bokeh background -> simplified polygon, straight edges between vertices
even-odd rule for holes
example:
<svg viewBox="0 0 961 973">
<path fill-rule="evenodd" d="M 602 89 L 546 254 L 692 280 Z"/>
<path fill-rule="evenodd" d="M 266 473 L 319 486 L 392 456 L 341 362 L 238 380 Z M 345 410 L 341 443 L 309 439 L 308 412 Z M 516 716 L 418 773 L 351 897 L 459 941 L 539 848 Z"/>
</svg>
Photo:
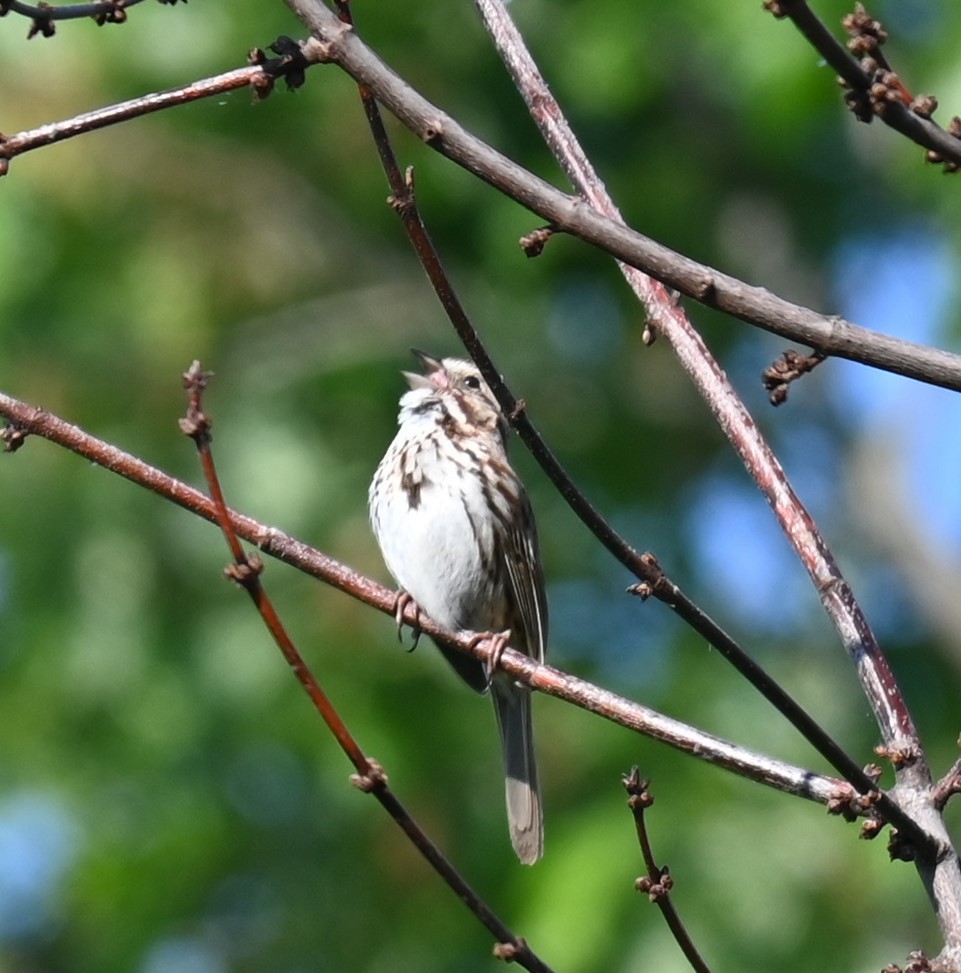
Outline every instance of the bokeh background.
<svg viewBox="0 0 961 973">
<path fill-rule="evenodd" d="M 41 440 L 0 462 L 0 972 L 165 973 L 490 970 L 489 937 L 418 858 L 375 804 L 347 784 L 348 770 L 243 595 L 221 579 L 228 552 L 213 527 Z M 394 216 L 352 83 L 334 67 L 313 69 L 304 88 L 255 103 L 245 91 L 149 117 L 17 158 L 0 187 L 0 390 L 43 406 L 192 483 L 202 481 L 192 445 L 178 433 L 182 370 L 196 357 L 217 374 L 208 399 L 221 475 L 231 504 L 386 582 L 366 521 L 366 485 L 391 436 L 411 344 L 445 355 L 459 349 Z M 489 705 L 465 691 L 428 646 L 404 653 L 390 620 L 282 565 L 268 564 L 266 582 L 294 636 L 363 745 L 384 764 L 398 793 L 502 916 L 560 971 L 686 970 L 657 913 L 631 887 L 642 868 L 619 777 L 635 763 L 653 780 L 652 837 L 696 942 L 717 969 L 874 971 L 916 948 L 938 951 L 937 927 L 916 874 L 821 808 L 742 781 L 550 699 L 534 701 L 547 812 L 547 855 L 533 870 L 518 866 L 507 841 L 497 745 Z M 517 0 L 510 9 L 628 221 L 662 242 L 791 299 L 899 336 L 956 349 L 961 183 L 923 164 L 923 152 L 880 125 L 860 125 L 843 108 L 833 75 L 790 25 L 761 12 L 759 1 Z M 643 316 L 608 258 L 564 237 L 529 261 L 516 242 L 539 221 L 392 126 L 401 163 L 416 166 L 420 206 L 457 287 L 501 369 L 583 489 L 639 549 L 653 550 L 674 579 L 739 639 L 865 764 L 878 740 L 866 703 L 802 568 L 665 343 L 642 346 Z M 955 760 L 961 671 L 958 396 L 838 361 L 826 364 L 772 410 L 758 376 L 787 343 L 694 305 L 690 313 L 770 439 L 864 604 L 908 697 L 937 773 Z M 560 666 L 718 734 L 818 771 L 828 769 L 709 649 L 659 606 L 626 597 L 627 576 L 585 532 L 519 446 L 515 452 L 539 516 L 552 612 L 551 659 Z M 282 2 L 137 6 L 123 28 L 63 22 L 54 38 L 25 41 L 25 20 L 0 19 L 0 130 L 14 132 L 242 65 L 247 49 L 302 30 Z M 354 2 L 361 33 L 412 84 L 513 158 L 563 186 L 469 3 L 379 4 Z M 944 0 L 890 0 L 871 5 L 893 33 L 887 52 L 911 89 L 939 96 L 944 123 L 961 103 L 961 8 Z M 820 0 L 817 12 L 837 25 L 846 5 Z"/>
</svg>

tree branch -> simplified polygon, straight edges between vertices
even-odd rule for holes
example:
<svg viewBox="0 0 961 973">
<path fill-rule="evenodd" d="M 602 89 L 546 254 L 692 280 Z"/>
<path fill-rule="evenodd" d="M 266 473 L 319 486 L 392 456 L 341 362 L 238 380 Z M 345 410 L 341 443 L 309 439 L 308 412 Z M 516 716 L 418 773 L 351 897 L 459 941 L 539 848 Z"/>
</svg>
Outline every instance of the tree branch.
<svg viewBox="0 0 961 973">
<path fill-rule="evenodd" d="M 261 99 L 269 93 L 277 76 L 271 65 L 259 63 L 193 82 L 168 91 L 144 95 L 127 101 L 79 115 L 63 121 L 47 124 L 35 129 L 9 135 L 0 135 L 0 177 L 8 172 L 10 160 L 23 153 L 155 112 L 250 86 Z"/>
<path fill-rule="evenodd" d="M 826 805 L 857 798 L 850 784 L 766 757 L 701 731 L 550 666 L 539 665 L 526 655 L 506 648 L 498 665 L 519 681 L 625 727 L 767 786 Z M 18 449 L 29 435 L 36 435 L 65 448 L 211 522 L 217 523 L 216 505 L 200 491 L 58 417 L 0 392 L 0 415 L 11 424 L 4 441 L 12 441 Z M 268 554 L 393 617 L 397 600 L 396 593 L 283 532 L 264 525 L 235 511 L 229 511 L 230 522 L 236 534 Z M 436 639 L 487 662 L 490 655 L 490 640 L 477 642 L 468 635 L 456 635 L 441 628 L 410 605 L 404 611 L 403 622 Z"/>
<path fill-rule="evenodd" d="M 736 281 L 687 260 L 598 214 L 575 198 L 563 194 L 480 142 L 415 92 L 381 62 L 319 0 L 285 0 L 316 36 L 303 47 L 307 59 L 337 64 L 372 91 L 376 98 L 431 146 L 539 214 L 554 227 L 567 230 L 658 279 L 719 308 L 743 317 L 743 306 L 731 298 L 740 292 Z M 898 792 L 915 833 L 927 831 L 939 851 L 931 855 L 931 840 L 923 842 L 924 860 L 919 863 L 920 874 L 938 911 L 945 938 L 944 957 L 956 956 L 961 940 L 961 872 L 941 817 L 930 806 L 930 770 L 922 759 L 898 762 Z M 891 752 L 907 753 L 917 746 L 913 725 L 894 682 L 877 679 L 887 670 L 883 658 L 873 650 L 873 638 L 842 579 L 831 574 L 819 594 L 832 616 L 865 684 Z M 823 325 L 828 322 L 806 309 L 798 309 L 758 289 L 746 289 L 766 307 L 781 306 L 781 311 L 794 311 Z M 828 565 L 811 525 L 795 520 L 788 530 L 798 529 L 817 540 L 813 553 Z M 703 274 L 698 287 L 691 287 L 677 267 Z M 827 351 L 815 342 L 816 350 Z"/>
<path fill-rule="evenodd" d="M 924 788 L 931 779 L 907 705 L 862 611 L 814 521 L 793 490 L 784 471 L 724 373 L 683 311 L 663 288 L 635 268 L 620 263 L 621 271 L 644 307 L 653 327 L 666 337 L 773 510 L 778 521 L 810 577 L 855 666 L 890 753 L 910 752 L 912 760 L 892 760 L 900 783 Z M 495 44 L 547 143 L 584 198 L 601 213 L 620 222 L 621 215 L 576 138 L 508 14 L 502 0 L 475 0 Z M 933 845 L 912 821 L 912 841 L 922 840 L 928 861 L 938 856 Z M 857 786 L 858 778 L 848 777 Z"/>
<path fill-rule="evenodd" d="M 873 107 L 867 96 L 875 80 L 831 33 L 822 21 L 814 14 L 806 0 L 766 0 L 764 6 L 778 18 L 789 18 L 812 46 L 838 74 L 845 85 L 855 95 L 861 96 L 853 106 L 858 117 L 867 122 L 877 116 L 887 125 L 940 157 L 938 161 L 949 160 L 957 166 L 961 164 L 961 142 L 956 135 L 943 129 L 923 113 L 920 107 L 916 110 L 901 98 L 891 100 L 885 99 Z"/>
<path fill-rule="evenodd" d="M 368 84 L 380 103 L 430 146 L 546 220 L 551 226 L 584 240 L 685 295 L 776 334 L 809 346 L 827 355 L 844 358 L 961 392 L 961 356 L 880 334 L 837 317 L 818 314 L 684 256 L 599 213 L 576 197 L 563 193 L 482 142 L 414 90 L 382 62 L 318 0 L 284 0 L 316 36 L 304 45 L 305 57 L 314 63 L 335 63 L 360 83 Z"/>
<path fill-rule="evenodd" d="M 649 789 L 649 781 L 640 777 L 639 769 L 635 766 L 629 774 L 624 776 L 622 781 L 628 793 L 628 805 L 634 819 L 636 832 L 647 872 L 646 876 L 637 880 L 635 886 L 638 891 L 646 893 L 650 901 L 657 906 L 683 954 L 696 973 L 711 973 L 710 969 L 695 946 L 670 897 L 673 881 L 667 866 L 657 866 L 646 824 L 644 811 L 654 803 L 654 798 Z"/>
</svg>

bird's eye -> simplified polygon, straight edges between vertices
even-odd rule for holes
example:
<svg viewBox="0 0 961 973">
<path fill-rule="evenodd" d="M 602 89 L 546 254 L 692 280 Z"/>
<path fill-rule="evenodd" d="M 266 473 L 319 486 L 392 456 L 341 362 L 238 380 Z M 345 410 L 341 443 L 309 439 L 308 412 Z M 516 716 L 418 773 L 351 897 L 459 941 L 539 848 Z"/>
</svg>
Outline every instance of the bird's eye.
<svg viewBox="0 0 961 973">
<path fill-rule="evenodd" d="M 465 377 L 464 382 L 467 387 L 476 390 L 480 389 L 481 385 L 480 378 L 477 376 L 472 374 Z"/>
</svg>

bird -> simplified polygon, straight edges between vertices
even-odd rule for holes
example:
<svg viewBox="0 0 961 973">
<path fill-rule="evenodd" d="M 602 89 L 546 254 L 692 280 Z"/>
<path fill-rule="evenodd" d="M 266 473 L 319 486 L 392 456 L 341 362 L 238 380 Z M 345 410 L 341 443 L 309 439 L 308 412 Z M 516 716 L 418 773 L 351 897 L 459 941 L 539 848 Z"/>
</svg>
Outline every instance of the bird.
<svg viewBox="0 0 961 973">
<path fill-rule="evenodd" d="M 424 373 L 402 372 L 410 388 L 400 398 L 398 431 L 377 468 L 369 489 L 370 523 L 387 567 L 400 589 L 399 599 L 410 599 L 438 625 L 453 632 L 487 633 L 501 647 L 508 645 L 542 663 L 545 658 L 548 630 L 548 609 L 536 527 L 528 492 L 507 458 L 508 421 L 475 363 L 454 357 L 438 358 L 413 348 Z M 513 847 L 522 864 L 534 864 L 543 854 L 543 811 L 534 747 L 530 689 L 475 658 L 437 643 L 445 658 L 471 689 L 492 696 L 502 749 L 509 830 Z M 405 604 L 399 600 L 398 619 Z"/>
</svg>

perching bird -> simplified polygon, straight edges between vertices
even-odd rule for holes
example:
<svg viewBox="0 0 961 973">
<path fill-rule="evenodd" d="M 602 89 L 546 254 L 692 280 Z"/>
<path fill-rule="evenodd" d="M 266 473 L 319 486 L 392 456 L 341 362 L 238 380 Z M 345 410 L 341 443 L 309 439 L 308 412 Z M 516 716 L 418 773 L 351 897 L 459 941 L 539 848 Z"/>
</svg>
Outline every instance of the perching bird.
<svg viewBox="0 0 961 973">
<path fill-rule="evenodd" d="M 547 605 L 533 513 L 524 486 L 506 459 L 508 423 L 474 363 L 454 358 L 437 359 L 415 350 L 426 374 L 404 373 L 411 389 L 400 398 L 399 430 L 377 469 L 368 494 L 371 523 L 388 568 L 401 589 L 437 624 L 454 632 L 499 633 L 509 631 L 509 646 L 543 662 L 547 638 Z M 491 679 L 482 661 L 442 645 L 438 646 L 463 680 L 480 693 L 490 687 L 503 749 L 508 817 L 512 844 L 522 863 L 533 864 L 543 852 L 543 819 L 533 740 L 530 691 L 499 671 Z"/>
</svg>

